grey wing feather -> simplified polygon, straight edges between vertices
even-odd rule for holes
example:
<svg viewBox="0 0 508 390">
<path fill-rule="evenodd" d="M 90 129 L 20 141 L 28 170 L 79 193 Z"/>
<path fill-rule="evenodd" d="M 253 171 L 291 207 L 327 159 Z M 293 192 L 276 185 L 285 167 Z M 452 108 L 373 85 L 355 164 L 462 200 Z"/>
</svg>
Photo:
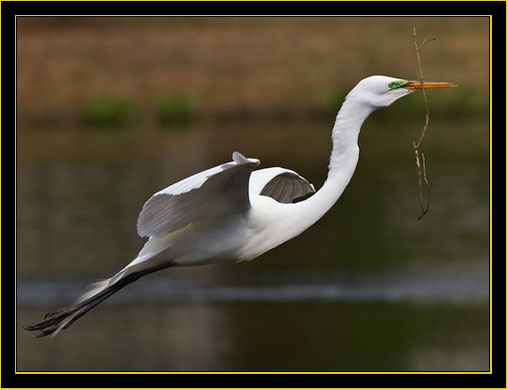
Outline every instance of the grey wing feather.
<svg viewBox="0 0 508 390">
<path fill-rule="evenodd" d="M 274 177 L 264 186 L 260 193 L 260 195 L 268 196 L 281 203 L 291 203 L 297 199 L 315 192 L 314 186 L 307 181 L 307 180 L 295 173 L 285 172 Z"/>
<path fill-rule="evenodd" d="M 236 151 L 233 155 L 234 161 L 220 165 L 197 174 L 178 182 L 155 194 L 145 203 L 138 217 L 137 226 L 138 234 L 143 237 L 159 237 L 186 227 L 190 224 L 229 216 L 235 214 L 242 214 L 250 208 L 250 203 L 248 191 L 250 174 L 259 164 L 259 160 L 246 158 Z"/>
</svg>

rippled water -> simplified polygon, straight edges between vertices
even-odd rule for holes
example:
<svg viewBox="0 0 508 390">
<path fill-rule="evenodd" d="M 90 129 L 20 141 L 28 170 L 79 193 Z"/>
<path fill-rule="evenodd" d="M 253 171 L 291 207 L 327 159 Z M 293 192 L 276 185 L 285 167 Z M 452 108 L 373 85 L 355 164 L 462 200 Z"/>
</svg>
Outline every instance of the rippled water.
<svg viewBox="0 0 508 390">
<path fill-rule="evenodd" d="M 293 168 L 319 187 L 325 178 L 329 148 L 329 125 L 320 123 L 268 123 L 212 128 L 198 125 L 172 134 L 146 129 L 106 132 L 77 129 L 21 129 L 18 136 L 17 241 L 17 369 L 21 371 L 87 370 L 204 371 L 452 371 L 489 370 L 489 191 L 488 128 L 484 122 L 456 124 L 435 120 L 425 148 L 432 192 L 431 210 L 423 220 L 417 221 L 416 179 L 411 146 L 413 128 L 387 123 L 376 126 L 367 123 L 362 131 L 360 164 L 347 190 L 334 208 L 307 232 L 253 262 L 167 270 L 147 277 L 118 293 L 49 343 L 31 338 L 20 327 L 40 319 L 46 311 L 71 303 L 89 282 L 112 275 L 134 257 L 144 242 L 136 236 L 135 223 L 141 205 L 154 192 L 183 177 L 228 160 L 233 149 L 262 160 L 263 167 L 278 165 Z"/>
<path fill-rule="evenodd" d="M 488 302 L 489 286 L 488 274 L 480 275 L 459 276 L 450 274 L 398 275 L 388 275 L 384 274 L 375 276 L 355 275 L 345 278 L 343 274 L 332 275 L 328 273 L 316 272 L 299 277 L 290 271 L 279 276 L 276 272 L 262 271 L 253 271 L 239 286 L 215 281 L 173 277 L 156 277 L 146 278 L 144 283 L 136 283 L 110 300 L 109 304 L 172 303 L 253 302 L 365 302 L 385 301 L 391 302 L 440 303 L 453 303 L 457 304 L 482 303 Z M 28 282 L 21 280 L 17 284 L 18 292 L 17 299 L 19 305 L 66 305 L 82 293 L 84 284 L 76 282 Z M 267 276 L 276 282 L 266 283 Z"/>
</svg>

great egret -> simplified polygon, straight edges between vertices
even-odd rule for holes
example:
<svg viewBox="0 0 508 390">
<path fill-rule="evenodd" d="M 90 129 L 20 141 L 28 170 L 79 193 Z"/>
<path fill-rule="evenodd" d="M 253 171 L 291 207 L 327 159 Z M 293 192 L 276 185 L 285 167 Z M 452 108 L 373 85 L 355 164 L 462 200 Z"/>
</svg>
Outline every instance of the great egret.
<svg viewBox="0 0 508 390">
<path fill-rule="evenodd" d="M 294 171 L 278 167 L 255 170 L 261 162 L 257 159 L 247 158 L 237 152 L 233 153 L 231 161 L 203 171 L 176 183 L 154 194 L 143 206 L 137 222 L 137 233 L 148 240 L 135 259 L 111 278 L 96 283 L 71 306 L 48 314 L 38 323 L 24 327 L 29 331 L 36 331 L 35 337 L 57 334 L 100 303 L 128 284 L 147 274 L 172 266 L 198 265 L 226 260 L 249 261 L 299 235 L 322 217 L 338 200 L 352 177 L 359 157 L 358 138 L 361 126 L 368 116 L 378 108 L 388 106 L 400 98 L 422 89 L 422 83 L 383 76 L 371 76 L 360 81 L 348 94 L 336 118 L 332 133 L 332 149 L 327 180 L 317 192 L 307 180 Z M 445 82 L 424 82 L 423 89 L 447 88 L 455 85 Z"/>
</svg>

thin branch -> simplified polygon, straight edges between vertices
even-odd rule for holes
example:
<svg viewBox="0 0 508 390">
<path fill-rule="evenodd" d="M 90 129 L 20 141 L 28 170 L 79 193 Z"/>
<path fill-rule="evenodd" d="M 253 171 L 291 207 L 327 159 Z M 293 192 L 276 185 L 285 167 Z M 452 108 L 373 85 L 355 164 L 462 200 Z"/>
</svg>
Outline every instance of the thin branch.
<svg viewBox="0 0 508 390">
<path fill-rule="evenodd" d="M 424 79 L 422 66 L 420 56 L 420 49 L 431 40 L 436 40 L 431 35 L 427 35 L 423 42 L 419 45 L 417 41 L 416 28 L 413 26 L 413 37 L 417 60 L 419 68 L 421 87 L 424 100 L 426 113 L 424 126 L 419 139 L 416 143 L 413 140 L 413 147 L 415 154 L 415 158 L 417 170 L 418 184 L 418 197 L 421 210 L 421 213 L 418 217 L 419 220 L 427 213 L 430 207 L 430 186 L 427 177 L 426 171 L 425 156 L 420 150 L 420 148 L 427 134 L 427 131 L 430 119 L 430 111 L 428 105 L 424 84 Z M 427 191 L 427 202 L 424 201 L 424 196 L 423 183 L 425 183 Z M 420 153 L 422 157 L 422 163 L 420 163 Z"/>
<path fill-rule="evenodd" d="M 431 196 L 430 187 L 426 174 L 426 169 L 425 156 L 423 152 L 419 152 L 419 150 L 415 150 L 415 156 L 417 168 L 418 184 L 418 197 L 420 206 L 422 213 L 417 217 L 419 221 L 426 213 L 429 209 L 430 205 L 430 200 Z M 428 198 L 427 196 L 427 201 L 426 205 L 424 201 L 423 190 L 423 183 L 425 183 L 427 190 Z M 422 163 L 420 166 L 420 153 L 422 158 Z"/>
<path fill-rule="evenodd" d="M 432 37 L 432 35 L 428 34 L 430 35 L 427 35 L 423 42 L 418 46 L 418 50 L 419 50 L 427 43 L 432 40 L 436 40 L 436 38 Z M 413 35 L 416 40 L 416 31 L 414 27 L 413 29 Z"/>
</svg>

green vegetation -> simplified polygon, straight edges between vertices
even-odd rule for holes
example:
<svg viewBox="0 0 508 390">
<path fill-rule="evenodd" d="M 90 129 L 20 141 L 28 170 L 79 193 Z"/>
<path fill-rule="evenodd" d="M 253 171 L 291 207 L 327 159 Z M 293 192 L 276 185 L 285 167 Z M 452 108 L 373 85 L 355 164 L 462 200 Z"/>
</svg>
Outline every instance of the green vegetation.
<svg viewBox="0 0 508 390">
<path fill-rule="evenodd" d="M 452 105 L 455 110 L 455 112 L 463 114 L 473 114 L 488 113 L 489 107 L 489 96 L 482 93 L 477 89 L 473 87 L 469 86 L 465 86 L 457 89 L 457 93 L 455 97 L 454 104 Z"/>
<path fill-rule="evenodd" d="M 327 116 L 331 115 L 336 114 L 344 101 L 348 91 L 342 90 L 337 90 L 321 103 L 317 111 L 323 115 L 327 115 Z"/>
<path fill-rule="evenodd" d="M 480 115 L 488 115 L 489 103 L 489 97 L 485 95 L 478 89 L 466 86 L 460 86 L 453 89 L 452 93 L 437 93 L 434 91 L 428 91 L 427 97 L 431 114 L 442 116 L 450 115 L 457 118 L 463 117 L 467 117 L 471 118 Z M 406 99 L 402 99 L 396 104 L 401 111 L 402 115 L 412 115 L 425 112 L 424 103 L 421 94 L 415 94 Z"/>
<path fill-rule="evenodd" d="M 117 127 L 126 123 L 128 118 L 132 112 L 133 106 L 130 102 L 125 99 L 103 95 L 102 94 L 93 96 L 87 101 L 83 111 L 82 118 L 84 123 L 90 126 L 97 127 Z"/>
<path fill-rule="evenodd" d="M 452 93 L 443 93 L 432 91 L 427 92 L 427 97 L 431 114 L 442 116 L 443 115 L 452 115 L 458 117 L 474 117 L 480 115 L 487 115 L 489 108 L 489 97 L 476 88 L 468 86 L 460 86 L 453 89 Z M 421 93 L 414 93 L 413 95 L 396 102 L 397 117 L 408 117 L 421 114 L 425 112 L 424 102 Z M 337 112 L 347 95 L 347 91 L 340 90 L 334 93 L 327 99 L 323 102 L 317 111 L 325 115 L 330 115 Z M 379 118 L 393 119 L 393 113 L 389 110 L 381 110 L 375 114 Z"/>
<path fill-rule="evenodd" d="M 193 108 L 189 98 L 185 96 L 176 95 L 174 96 L 165 96 L 159 99 L 157 110 L 157 119 L 159 124 L 164 127 L 186 126 L 192 118 Z"/>
<path fill-rule="evenodd" d="M 329 118 L 337 113 L 345 98 L 347 91 L 338 90 L 328 98 L 317 104 L 309 104 L 306 108 L 295 111 L 283 106 L 275 107 L 268 111 L 255 107 L 251 109 L 246 108 L 244 104 L 239 103 L 217 112 L 216 120 L 220 121 L 229 120 L 246 120 L 275 119 L 288 120 L 305 116 Z M 482 115 L 488 115 L 489 103 L 489 97 L 476 88 L 467 86 L 463 87 L 459 86 L 450 93 L 436 93 L 432 91 L 427 93 L 431 115 L 442 116 L 452 115 L 456 117 L 476 117 Z M 132 115 L 134 107 L 133 103 L 125 99 L 105 95 L 97 94 L 88 99 L 82 111 L 82 120 L 85 125 L 97 128 L 115 128 L 126 125 Z M 156 121 L 162 129 L 186 128 L 194 118 L 199 120 L 194 105 L 189 97 L 182 95 L 167 95 L 159 98 L 155 105 L 155 112 L 150 120 Z M 375 114 L 380 119 L 393 120 L 393 110 L 397 110 L 397 118 L 406 118 L 424 114 L 425 109 L 421 93 L 416 93 L 411 96 L 396 103 L 396 107 L 391 110 L 381 110 Z"/>
</svg>

